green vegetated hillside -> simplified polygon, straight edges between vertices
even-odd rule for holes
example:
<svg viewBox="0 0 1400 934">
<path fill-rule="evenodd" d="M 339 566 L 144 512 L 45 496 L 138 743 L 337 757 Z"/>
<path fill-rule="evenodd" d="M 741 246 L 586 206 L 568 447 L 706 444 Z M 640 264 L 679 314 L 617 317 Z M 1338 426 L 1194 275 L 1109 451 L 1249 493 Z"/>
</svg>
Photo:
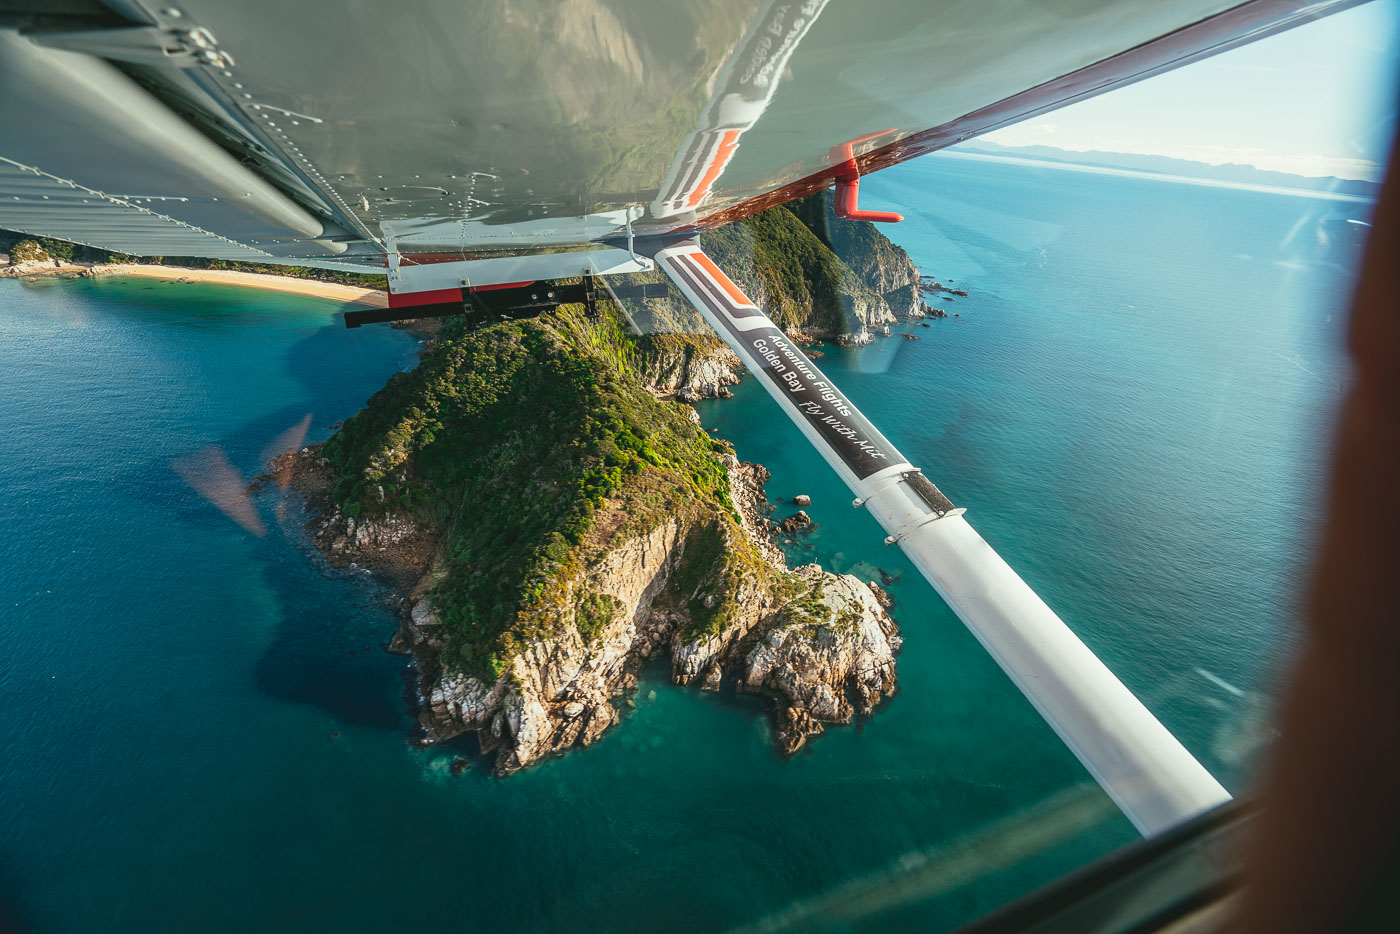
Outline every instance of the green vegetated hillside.
<svg viewBox="0 0 1400 934">
<path fill-rule="evenodd" d="M 849 334 L 865 324 L 884 323 L 921 306 L 917 270 L 906 253 L 871 223 L 841 220 L 835 217 L 833 191 L 823 191 L 704 233 L 700 243 L 719 265 L 757 300 L 781 327 L 835 335 Z"/>
<path fill-rule="evenodd" d="M 875 295 L 895 316 L 904 316 L 909 309 L 923 307 L 917 268 L 904 249 L 893 242 L 874 223 L 842 220 L 835 216 L 833 191 L 826 191 L 782 205 L 784 209 L 794 214 L 850 270 L 861 285 Z"/>
<path fill-rule="evenodd" d="M 675 518 L 681 522 L 688 543 L 670 589 L 680 602 L 708 578 L 719 601 L 675 608 L 689 615 L 694 632 L 724 628 L 728 601 L 744 580 L 766 588 L 776 576 L 742 532 L 729 496 L 728 475 L 719 455 L 729 449 L 709 437 L 682 406 L 660 402 L 646 389 L 639 375 L 649 353 L 669 345 L 631 336 L 611 308 L 592 319 L 580 306 L 568 305 L 534 319 L 500 323 L 475 331 L 453 318 L 415 370 L 398 374 L 327 442 L 323 452 L 340 475 L 332 496 L 343 511 L 363 522 L 392 513 L 406 513 L 443 531 L 435 605 L 447 639 L 441 662 L 449 668 L 497 677 L 520 649 L 566 625 L 577 625 L 584 638 L 605 626 L 615 608 L 608 597 L 578 591 L 582 571 L 615 541 L 625 541 Z"/>
<path fill-rule="evenodd" d="M 827 190 L 701 234 L 700 243 L 719 265 L 755 299 L 784 329 L 806 331 L 815 336 L 842 336 L 864 327 L 910 317 L 913 310 L 923 308 L 917 269 L 906 253 L 873 224 L 836 219 L 833 193 Z M 625 301 L 625 306 L 643 332 L 710 334 L 709 328 L 675 289 L 668 298 Z M 630 283 L 667 282 L 660 272 L 650 272 L 627 277 Z"/>
<path fill-rule="evenodd" d="M 573 304 L 533 319 L 474 329 L 453 318 L 415 370 L 397 375 L 327 442 L 323 451 L 339 475 L 332 497 L 344 513 L 362 522 L 402 513 L 443 532 L 435 604 L 446 635 L 442 661 L 448 668 L 497 677 L 520 650 L 568 625 L 600 631 L 614 608 L 605 596 L 579 591 L 584 569 L 619 543 L 675 519 L 687 538 L 683 561 L 668 587 L 693 636 L 724 629 L 734 594 L 791 585 L 763 561 L 738 523 L 721 454 L 729 449 L 708 437 L 685 408 L 658 401 L 646 387 L 659 373 L 720 346 L 712 333 L 675 297 L 630 308 L 643 329 L 674 332 L 633 337 L 610 304 L 595 318 Z M 851 307 L 890 310 L 881 287 L 918 276 L 907 256 L 870 225 L 839 221 L 830 215 L 831 194 L 823 193 L 705 234 L 703 244 L 730 274 L 758 295 L 783 327 L 841 334 L 852 330 Z"/>
</svg>

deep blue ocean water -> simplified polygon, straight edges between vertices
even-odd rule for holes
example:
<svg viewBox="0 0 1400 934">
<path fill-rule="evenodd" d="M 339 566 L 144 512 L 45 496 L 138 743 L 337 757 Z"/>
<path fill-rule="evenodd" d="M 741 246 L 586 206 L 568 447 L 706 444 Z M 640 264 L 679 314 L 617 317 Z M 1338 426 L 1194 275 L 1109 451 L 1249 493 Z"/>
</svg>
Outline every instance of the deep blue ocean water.
<svg viewBox="0 0 1400 934">
<path fill-rule="evenodd" d="M 274 490 L 256 497 L 262 537 L 233 524 L 180 478 L 191 456 L 250 479 L 309 414 L 308 440 L 318 440 L 415 356 L 414 338 L 386 328 L 341 329 L 332 302 L 260 291 L 136 280 L 0 282 L 0 922 L 40 931 L 571 930 L 933 930 L 970 919 L 1135 837 L 1066 751 L 960 625 L 748 379 L 730 400 L 702 404 L 704 421 L 772 471 L 770 497 L 809 493 L 818 529 L 788 550 L 837 570 L 889 575 L 905 640 L 898 697 L 859 728 L 836 729 L 789 762 L 773 754 L 761 703 L 670 687 L 658 670 L 640 686 L 636 710 L 600 743 L 504 781 L 448 771 L 456 750 L 411 746 L 404 660 L 382 652 L 395 618 L 372 579 L 323 568 L 306 553 Z M 1366 204 L 1041 168 L 949 155 L 924 159 L 866 180 L 864 199 L 910 216 L 890 233 L 923 268 L 971 294 L 939 305 L 960 315 L 853 352 L 827 347 L 821 365 L 1106 661 L 1232 790 L 1244 789 L 1269 730 L 1268 707 L 1293 646 L 1294 607 L 1322 507 L 1326 439 L 1347 375 L 1339 343 Z"/>
</svg>

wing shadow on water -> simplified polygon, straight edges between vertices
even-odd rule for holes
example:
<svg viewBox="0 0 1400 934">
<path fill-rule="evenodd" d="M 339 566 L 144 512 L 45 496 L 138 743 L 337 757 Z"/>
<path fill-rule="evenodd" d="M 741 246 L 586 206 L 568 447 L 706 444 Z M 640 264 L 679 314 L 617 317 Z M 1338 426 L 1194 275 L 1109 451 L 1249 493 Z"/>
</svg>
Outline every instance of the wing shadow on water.
<svg viewBox="0 0 1400 934">
<path fill-rule="evenodd" d="M 0 934 L 23 934 L 37 929 L 37 925 L 27 918 L 21 907 L 21 899 L 15 896 L 9 883 L 5 881 L 5 877 L 0 875 Z"/>
<path fill-rule="evenodd" d="M 272 639 L 254 669 L 259 689 L 269 697 L 319 707 L 347 725 L 382 728 L 406 735 L 410 726 L 412 680 L 404 660 L 385 651 L 398 622 L 390 591 L 366 574 L 334 568 L 319 556 L 304 528 L 306 518 L 300 497 L 271 483 L 251 500 L 268 523 L 269 533 L 256 548 L 264 579 L 278 606 L 278 620 Z M 253 459 L 259 474 L 269 470 L 271 457 L 326 438 L 330 426 L 354 414 L 409 360 L 412 339 L 404 334 L 400 354 L 384 353 L 382 333 L 345 330 L 340 313 L 331 322 L 293 345 L 284 358 L 288 374 L 302 386 L 306 402 L 290 405 L 248 424 L 226 442 Z M 309 429 L 302 438 L 295 429 L 304 423 Z M 307 423 L 308 409 L 315 413 Z"/>
<path fill-rule="evenodd" d="M 338 313 L 333 321 L 294 343 L 282 358 L 286 373 L 300 386 L 297 398 L 220 436 L 203 439 L 186 449 L 164 448 L 159 455 L 118 473 L 112 480 L 122 496 L 141 501 L 164 523 L 246 540 L 248 548 L 222 549 L 216 537 L 212 553 L 228 555 L 228 574 L 249 577 L 252 561 L 274 624 L 268 646 L 253 668 L 259 690 L 271 698 L 319 707 L 346 725 L 380 727 L 405 734 L 410 725 L 405 661 L 384 651 L 397 623 L 389 591 L 364 574 L 333 568 L 318 555 L 305 532 L 301 499 L 280 489 L 276 476 L 259 491 L 247 490 L 254 477 L 268 473 L 274 456 L 326 438 L 331 425 L 352 415 L 411 359 L 412 339 L 405 335 L 385 346 L 384 337 L 346 332 Z M 224 391 L 225 404 L 235 408 L 241 404 L 236 392 Z"/>
<path fill-rule="evenodd" d="M 300 527 L 300 507 L 289 507 L 286 521 L 270 533 L 259 553 L 263 566 L 263 578 L 278 606 L 278 620 L 269 644 L 253 670 L 260 691 L 271 698 L 319 707 L 347 725 L 382 728 L 405 734 L 412 723 L 407 695 L 412 686 L 404 659 L 385 652 L 398 620 L 388 590 L 365 576 L 334 568 L 309 554 Z M 259 498 L 260 505 L 282 499 L 283 494 L 274 490 Z"/>
</svg>

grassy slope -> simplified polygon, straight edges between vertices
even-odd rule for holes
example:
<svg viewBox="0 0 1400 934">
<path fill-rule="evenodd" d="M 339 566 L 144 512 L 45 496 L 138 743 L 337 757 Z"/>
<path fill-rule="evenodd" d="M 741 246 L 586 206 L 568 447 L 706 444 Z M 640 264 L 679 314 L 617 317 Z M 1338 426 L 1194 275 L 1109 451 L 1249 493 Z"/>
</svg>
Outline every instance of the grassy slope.
<svg viewBox="0 0 1400 934">
<path fill-rule="evenodd" d="M 601 628 L 614 608 L 607 598 L 577 590 L 583 569 L 617 542 L 649 530 L 675 516 L 683 522 L 689 544 L 672 588 L 677 607 L 690 613 L 693 631 L 719 630 L 727 623 L 729 598 L 740 579 L 771 576 L 738 526 L 717 444 L 677 406 L 655 401 L 636 375 L 647 346 L 627 334 L 612 314 L 589 320 L 579 306 L 562 306 L 556 313 L 468 332 L 457 318 L 445 328 L 440 343 L 410 372 L 398 374 L 328 441 L 324 451 L 342 475 L 333 494 L 346 512 L 363 517 L 404 510 L 445 530 L 440 553 L 446 573 L 436 590 L 439 617 L 447 629 L 446 665 L 471 672 L 498 674 L 527 642 L 573 624 L 587 637 Z M 696 590 L 721 595 L 718 605 L 706 608 Z"/>
<path fill-rule="evenodd" d="M 762 293 L 767 300 L 766 310 L 776 323 L 784 328 L 812 327 L 844 332 L 845 315 L 842 301 L 845 273 L 839 259 L 789 211 L 770 210 L 705 233 L 701 241 L 705 249 L 726 272 L 748 290 Z"/>
<path fill-rule="evenodd" d="M 760 284 L 769 302 L 768 313 L 783 329 L 810 328 L 845 334 L 850 328 L 844 309 L 851 298 L 878 305 L 882 298 L 865 281 L 877 264 L 908 262 L 907 256 L 870 223 L 837 221 L 831 208 L 832 192 L 821 192 L 702 234 L 701 243 L 719 265 L 742 285 L 751 289 Z"/>
<path fill-rule="evenodd" d="M 827 247 L 844 262 L 865 285 L 875 289 L 880 269 L 896 269 L 911 262 L 907 252 L 892 241 L 872 223 L 843 221 L 836 217 L 834 209 L 834 194 L 829 191 L 783 204 L 782 208 L 795 216 Z"/>
</svg>

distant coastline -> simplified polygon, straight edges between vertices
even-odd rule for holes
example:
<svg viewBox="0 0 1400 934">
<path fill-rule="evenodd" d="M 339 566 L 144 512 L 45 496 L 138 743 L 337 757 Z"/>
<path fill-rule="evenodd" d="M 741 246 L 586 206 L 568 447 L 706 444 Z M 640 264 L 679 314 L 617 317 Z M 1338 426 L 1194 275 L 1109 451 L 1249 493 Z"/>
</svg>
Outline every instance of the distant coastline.
<svg viewBox="0 0 1400 934">
<path fill-rule="evenodd" d="M 945 155 L 962 159 L 987 161 L 1052 170 L 1113 176 L 1240 191 L 1252 191 L 1286 196 L 1352 203 L 1373 203 L 1376 199 L 1371 196 L 1313 188 L 1280 186 L 1174 174 L 1153 170 L 1125 168 L 1044 158 L 972 151 L 948 150 Z"/>
<path fill-rule="evenodd" d="M 268 289 L 335 300 L 372 307 L 387 307 L 387 294 L 384 290 L 259 272 L 134 263 L 64 264 L 50 263 L 32 263 L 0 268 L 0 278 L 129 276 L 185 282 L 214 283 Z"/>
<path fill-rule="evenodd" d="M 1005 146 L 981 138 L 959 144 L 945 151 L 948 155 L 994 159 L 1074 170 L 1143 177 L 1221 187 L 1313 196 L 1343 200 L 1375 201 L 1380 189 L 1379 182 L 1350 178 L 1307 176 L 1263 169 L 1236 163 L 1214 164 L 1165 156 L 1092 150 L 1078 151 L 1043 145 Z"/>
</svg>

